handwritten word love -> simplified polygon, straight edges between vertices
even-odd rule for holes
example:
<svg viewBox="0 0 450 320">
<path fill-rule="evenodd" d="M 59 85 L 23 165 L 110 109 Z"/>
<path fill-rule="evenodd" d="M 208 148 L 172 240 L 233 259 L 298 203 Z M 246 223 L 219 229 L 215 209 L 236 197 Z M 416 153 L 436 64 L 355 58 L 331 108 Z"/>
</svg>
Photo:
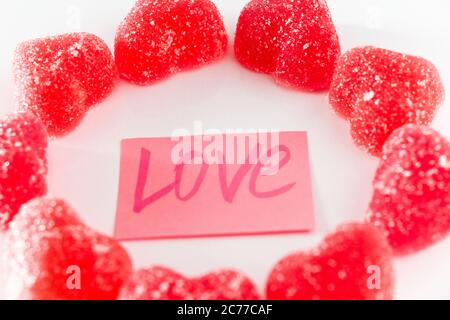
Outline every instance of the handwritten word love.
<svg viewBox="0 0 450 320">
<path fill-rule="evenodd" d="M 145 148 L 141 148 L 140 159 L 134 195 L 134 204 L 133 209 L 135 213 L 139 213 L 144 209 L 170 193 L 173 192 L 178 200 L 183 201 L 187 201 L 194 197 L 200 189 L 205 178 L 209 171 L 211 165 L 206 162 L 202 162 L 200 170 L 189 192 L 182 194 L 181 188 L 183 177 L 183 173 L 186 169 L 186 162 L 182 161 L 174 166 L 174 177 L 173 181 L 150 195 L 144 196 L 147 183 L 151 183 L 148 178 L 150 169 L 151 159 L 151 151 Z M 258 178 L 263 175 L 264 164 L 259 161 L 256 164 L 246 161 L 237 171 L 228 183 L 227 164 L 217 164 L 218 170 L 219 183 L 223 198 L 227 203 L 232 203 L 234 198 L 244 178 L 250 174 L 249 183 L 248 187 L 250 194 L 257 198 L 272 198 L 288 192 L 296 183 L 292 182 L 270 190 L 262 191 L 258 189 Z M 277 156 L 279 170 L 289 163 L 291 156 L 289 148 L 284 145 L 280 145 L 267 151 L 268 156 Z M 191 157 L 196 157 L 200 156 L 192 150 Z"/>
</svg>

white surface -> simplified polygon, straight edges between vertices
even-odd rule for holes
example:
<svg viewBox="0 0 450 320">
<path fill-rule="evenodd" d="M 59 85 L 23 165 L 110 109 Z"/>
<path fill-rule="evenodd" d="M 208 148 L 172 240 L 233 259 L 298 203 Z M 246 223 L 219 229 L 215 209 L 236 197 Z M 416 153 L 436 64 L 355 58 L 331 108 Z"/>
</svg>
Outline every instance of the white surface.
<svg viewBox="0 0 450 320">
<path fill-rule="evenodd" d="M 363 219 L 371 193 L 370 183 L 378 160 L 359 151 L 351 141 L 347 124 L 332 113 L 325 94 L 309 94 L 287 90 L 276 86 L 270 77 L 251 72 L 241 67 L 235 60 L 232 53 L 231 38 L 228 56 L 221 62 L 196 71 L 179 74 L 156 85 L 142 88 L 122 82 L 109 98 L 89 114 L 73 134 L 51 144 L 49 186 L 51 193 L 66 199 L 74 206 L 89 225 L 108 234 L 112 234 L 115 212 L 118 175 L 119 141 L 125 137 L 158 136 L 169 135 L 177 128 L 192 128 L 194 120 L 201 120 L 205 128 L 307 130 L 309 136 L 313 183 L 318 224 L 315 233 L 296 235 L 129 242 L 124 243 L 132 256 L 136 268 L 156 263 L 167 265 L 189 275 L 200 274 L 215 268 L 230 267 L 241 269 L 250 275 L 263 290 L 264 279 L 274 263 L 287 253 L 309 247 L 317 243 L 325 233 L 341 222 Z M 425 1 L 398 0 L 392 1 L 330 0 L 329 4 L 344 50 L 358 45 L 371 44 L 426 57 L 436 64 L 445 83 L 446 91 L 450 93 L 450 2 L 445 0 Z M 36 1 L 17 0 L 2 2 L 0 13 L 1 48 L 0 53 L 0 115 L 14 110 L 11 64 L 13 50 L 17 43 L 26 39 L 72 31 L 87 31 L 99 35 L 112 47 L 116 27 L 132 6 L 133 0 L 110 1 L 106 0 L 45 0 Z M 450 238 L 418 254 L 396 260 L 397 282 L 396 298 L 450 299 Z M 215 0 L 224 17 L 229 34 L 232 39 L 239 12 L 248 0 Z M 447 99 L 432 125 L 450 138 L 450 104 Z"/>
</svg>

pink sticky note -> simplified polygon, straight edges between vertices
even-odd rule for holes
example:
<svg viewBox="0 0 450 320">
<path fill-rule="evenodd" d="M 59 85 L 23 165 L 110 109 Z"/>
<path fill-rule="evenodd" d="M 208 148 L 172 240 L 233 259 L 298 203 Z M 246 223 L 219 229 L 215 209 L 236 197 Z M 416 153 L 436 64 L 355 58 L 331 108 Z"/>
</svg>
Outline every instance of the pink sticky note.
<svg viewBox="0 0 450 320">
<path fill-rule="evenodd" d="M 307 141 L 307 134 L 302 132 L 264 133 L 210 135 L 173 138 L 140 138 L 123 140 L 121 144 L 120 177 L 116 218 L 115 237 L 121 240 L 244 235 L 276 233 L 301 232 L 312 230 L 314 223 L 313 202 Z"/>
</svg>

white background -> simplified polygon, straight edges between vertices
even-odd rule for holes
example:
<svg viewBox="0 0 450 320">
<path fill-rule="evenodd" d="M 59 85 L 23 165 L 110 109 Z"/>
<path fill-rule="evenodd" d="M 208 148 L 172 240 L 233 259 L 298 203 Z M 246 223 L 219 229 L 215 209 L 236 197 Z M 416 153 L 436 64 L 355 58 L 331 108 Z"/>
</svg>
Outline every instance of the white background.
<svg viewBox="0 0 450 320">
<path fill-rule="evenodd" d="M 295 235 L 129 242 L 123 243 L 131 254 L 136 268 L 152 264 L 164 264 L 188 275 L 198 275 L 215 268 L 227 267 L 238 268 L 249 274 L 263 291 L 265 277 L 275 262 L 289 252 L 312 247 L 328 232 L 344 221 L 362 220 L 371 194 L 370 183 L 378 160 L 357 149 L 350 140 L 347 123 L 333 114 L 327 102 L 326 94 L 307 94 L 278 87 L 269 77 L 251 72 L 241 67 L 234 59 L 231 44 L 227 57 L 221 62 L 196 71 L 183 73 L 150 87 L 137 87 L 122 82 L 109 98 L 89 114 L 73 134 L 52 143 L 49 151 L 50 161 L 49 188 L 52 193 L 66 199 L 79 213 L 90 226 L 111 235 L 114 221 L 118 176 L 119 140 L 128 137 L 167 136 L 175 129 L 184 128 L 192 130 L 193 122 L 200 119 L 206 128 L 307 130 L 309 135 L 316 214 L 318 222 L 316 231 L 309 234 Z M 416 1 L 406 0 L 388 1 L 330 0 L 329 4 L 344 50 L 359 45 L 370 44 L 426 57 L 437 65 L 446 87 L 446 91 L 450 93 L 450 2 L 445 0 Z M 133 0 L 41 0 L 36 0 L 2 1 L 0 8 L 0 115 L 14 110 L 13 89 L 11 66 L 12 53 L 17 43 L 27 39 L 72 31 L 87 31 L 99 35 L 112 47 L 116 28 L 133 4 Z M 450 298 L 450 238 L 418 254 L 396 260 L 397 283 L 396 298 Z M 216 0 L 232 40 L 239 12 L 248 0 Z M 432 125 L 450 138 L 450 106 L 447 99 Z"/>
</svg>

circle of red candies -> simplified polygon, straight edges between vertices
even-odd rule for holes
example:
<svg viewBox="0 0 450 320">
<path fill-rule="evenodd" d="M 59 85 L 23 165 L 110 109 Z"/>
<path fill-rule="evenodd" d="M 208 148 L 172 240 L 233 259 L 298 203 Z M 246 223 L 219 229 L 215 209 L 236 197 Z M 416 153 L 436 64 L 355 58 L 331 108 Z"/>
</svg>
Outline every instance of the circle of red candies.
<svg viewBox="0 0 450 320">
<path fill-rule="evenodd" d="M 47 169 L 47 136 L 60 137 L 73 130 L 93 106 L 98 104 L 112 92 L 118 77 L 138 85 L 148 85 L 181 71 L 197 68 L 218 60 L 226 54 L 228 38 L 221 15 L 211 0 L 139 0 L 117 29 L 114 57 L 102 39 L 88 33 L 72 33 L 23 42 L 16 48 L 14 66 L 19 112 L 1 119 L 0 127 L 0 228 L 7 231 L 7 267 L 15 286 L 14 298 L 57 299 L 257 299 L 262 297 L 249 277 L 232 270 L 219 270 L 197 278 L 188 278 L 164 267 L 156 266 L 132 272 L 131 258 L 117 241 L 87 227 L 64 200 L 47 195 L 46 177 Z M 243 8 L 238 21 L 234 44 L 235 57 L 245 68 L 271 75 L 278 84 L 304 91 L 329 90 L 329 102 L 338 115 L 349 121 L 355 143 L 381 160 L 373 181 L 374 191 L 365 222 L 343 225 L 326 237 L 316 249 L 291 255 L 278 262 L 268 277 L 265 296 L 270 299 L 392 299 L 394 290 L 392 255 L 411 253 L 426 247 L 447 235 L 450 227 L 450 143 L 438 133 L 428 127 L 444 97 L 444 90 L 437 70 L 432 63 L 422 58 L 374 47 L 355 48 L 341 55 L 339 40 L 325 0 L 252 0 Z M 76 279 L 77 272 L 82 272 L 83 285 Z"/>
</svg>

